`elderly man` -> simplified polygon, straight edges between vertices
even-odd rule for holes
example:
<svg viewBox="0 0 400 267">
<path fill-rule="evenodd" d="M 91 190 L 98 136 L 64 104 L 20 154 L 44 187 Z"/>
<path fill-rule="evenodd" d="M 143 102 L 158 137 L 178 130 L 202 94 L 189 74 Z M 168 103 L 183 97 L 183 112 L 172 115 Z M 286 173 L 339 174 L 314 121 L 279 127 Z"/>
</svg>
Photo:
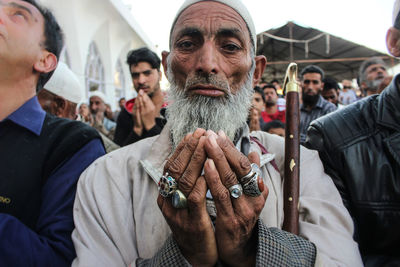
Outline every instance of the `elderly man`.
<svg viewBox="0 0 400 267">
<path fill-rule="evenodd" d="M 48 80 L 56 67 L 58 58 L 63 45 L 62 32 L 52 13 L 32 0 L 27 1 L 17 0 L 0 0 L 0 19 L 1 23 L 0 54 L 0 214 L 0 266 L 70 266 L 76 254 L 71 238 L 71 234 L 74 227 L 72 213 L 73 203 L 75 196 L 76 183 L 82 171 L 99 156 L 104 155 L 104 150 L 100 138 L 93 129 L 79 122 L 58 118 L 44 112 L 40 107 L 36 94 Z"/>
<path fill-rule="evenodd" d="M 76 229 L 73 234 L 77 255 L 74 266 L 126 266 L 130 264 L 164 266 L 213 266 L 218 263 L 234 266 L 270 265 L 275 266 L 306 265 L 338 265 L 359 266 L 361 262 L 357 246 L 352 237 L 352 222 L 330 178 L 326 175 L 316 153 L 302 148 L 300 203 L 300 237 L 281 230 L 284 216 L 282 186 L 284 139 L 259 131 L 250 137 L 246 122 L 251 104 L 253 88 L 260 78 L 266 64 L 265 56 L 254 56 L 256 37 L 254 25 L 248 11 L 239 0 L 200 1 L 188 0 L 181 7 L 171 28 L 170 41 L 171 52 L 163 52 L 163 66 L 171 83 L 170 102 L 167 112 L 168 122 L 159 136 L 146 139 L 124 148 L 97 161 L 82 175 L 75 204 L 75 217 Z M 258 165 L 262 169 L 258 175 Z"/>
<path fill-rule="evenodd" d="M 375 95 L 358 101 L 345 109 L 332 114 L 313 122 L 308 132 L 308 138 L 307 145 L 311 148 L 318 150 L 327 172 L 333 179 L 342 196 L 344 203 L 352 215 L 355 225 L 355 237 L 358 242 L 365 266 L 400 266 L 399 246 L 400 240 L 400 230 L 398 226 L 400 218 L 400 91 L 400 78 L 398 74 L 389 86 L 379 95 Z M 396 0 L 393 15 L 393 26 L 387 31 L 387 46 L 391 55 L 400 57 L 400 1 Z"/>
<path fill-rule="evenodd" d="M 359 80 L 361 89 L 365 96 L 367 96 L 379 93 L 380 84 L 389 77 L 386 70 L 386 65 L 382 59 L 378 57 L 373 57 L 366 60 L 361 64 L 359 72 Z"/>
<path fill-rule="evenodd" d="M 115 132 L 116 123 L 109 119 L 105 116 L 106 108 L 106 98 L 105 94 L 100 91 L 93 91 L 89 98 L 89 108 L 92 115 L 92 121 L 90 122 L 91 126 L 92 126 L 111 140 L 113 140 Z"/>
<path fill-rule="evenodd" d="M 67 118 L 73 120 L 77 120 L 77 104 L 82 100 L 82 94 L 78 79 L 75 75 L 63 62 L 59 62 L 57 67 L 52 77 L 45 85 L 43 89 L 39 91 L 37 95 L 40 104 L 45 111 L 56 116 L 63 118 Z"/>
<path fill-rule="evenodd" d="M 83 121 L 81 117 L 77 116 L 77 104 L 82 100 L 82 92 L 80 84 L 75 74 L 64 63 L 60 62 L 50 80 L 45 84 L 43 89 L 39 91 L 37 95 L 40 104 L 45 111 L 57 117 Z M 107 153 L 110 152 L 119 148 L 120 147 L 100 132 L 98 132 L 100 135 Z"/>
</svg>

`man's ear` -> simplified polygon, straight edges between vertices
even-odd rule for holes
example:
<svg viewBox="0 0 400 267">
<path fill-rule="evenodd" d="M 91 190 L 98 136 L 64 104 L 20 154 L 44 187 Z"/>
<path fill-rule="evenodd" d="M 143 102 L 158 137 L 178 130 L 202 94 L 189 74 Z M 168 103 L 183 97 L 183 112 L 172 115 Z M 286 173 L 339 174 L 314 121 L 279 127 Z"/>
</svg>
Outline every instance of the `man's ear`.
<svg viewBox="0 0 400 267">
<path fill-rule="evenodd" d="M 390 27 L 388 31 L 387 32 L 386 39 L 386 43 L 388 50 L 393 56 L 398 57 L 400 56 L 400 31 L 393 27 Z"/>
<path fill-rule="evenodd" d="M 262 77 L 262 75 L 266 66 L 267 60 L 265 56 L 261 55 L 255 57 L 255 63 L 256 65 L 253 77 L 253 88 L 256 86 L 261 79 Z"/>
<path fill-rule="evenodd" d="M 163 51 L 162 54 L 162 63 L 164 71 L 164 75 L 165 75 L 167 79 L 169 79 L 167 75 L 168 66 L 167 61 L 167 59 L 170 53 L 166 51 Z"/>
<path fill-rule="evenodd" d="M 39 61 L 34 64 L 34 70 L 40 73 L 48 73 L 54 70 L 57 66 L 57 57 L 52 53 L 45 50 L 42 55 L 42 56 Z"/>
</svg>

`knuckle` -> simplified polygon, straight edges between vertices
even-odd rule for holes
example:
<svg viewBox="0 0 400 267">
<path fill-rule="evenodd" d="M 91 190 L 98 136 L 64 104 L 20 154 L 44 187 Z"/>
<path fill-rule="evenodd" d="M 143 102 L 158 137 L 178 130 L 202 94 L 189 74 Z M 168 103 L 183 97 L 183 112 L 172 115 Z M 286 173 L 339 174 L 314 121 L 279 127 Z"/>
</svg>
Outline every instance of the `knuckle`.
<svg viewBox="0 0 400 267">
<path fill-rule="evenodd" d="M 242 172 L 246 172 L 240 175 L 246 175 L 251 169 L 251 164 L 249 160 L 245 155 L 241 154 L 239 158 L 239 161 L 240 169 L 244 171 Z"/>
<path fill-rule="evenodd" d="M 184 169 L 183 163 L 179 160 L 177 159 L 170 164 L 169 165 L 168 171 L 171 176 L 176 179 L 178 179 L 180 177 L 183 172 L 183 167 Z"/>
<path fill-rule="evenodd" d="M 200 193 L 196 190 L 194 189 L 191 193 L 187 199 L 191 206 L 195 207 L 199 207 L 202 203 L 204 201 L 204 197 L 202 197 Z"/>
<path fill-rule="evenodd" d="M 223 178 L 225 181 L 226 186 L 231 186 L 237 184 L 237 179 L 235 174 L 230 170 L 226 170 L 223 174 Z"/>
<path fill-rule="evenodd" d="M 219 144 L 220 148 L 224 151 L 226 151 L 228 148 L 230 144 L 229 143 L 227 140 L 228 139 L 220 139 Z"/>
<path fill-rule="evenodd" d="M 192 158 L 192 161 L 196 162 L 200 162 L 204 160 L 205 159 L 205 155 L 203 151 L 204 150 L 200 150 L 199 149 L 195 150 L 193 154 L 191 160 Z"/>
<path fill-rule="evenodd" d="M 213 196 L 217 201 L 222 202 L 230 201 L 230 195 L 228 190 L 224 188 L 219 188 L 221 189 L 218 189 L 215 196 Z"/>
<path fill-rule="evenodd" d="M 186 178 L 187 176 L 185 175 L 181 177 L 183 178 L 179 180 L 179 187 L 180 189 L 184 194 L 191 191 L 193 186 L 193 184 L 190 180 Z"/>
</svg>

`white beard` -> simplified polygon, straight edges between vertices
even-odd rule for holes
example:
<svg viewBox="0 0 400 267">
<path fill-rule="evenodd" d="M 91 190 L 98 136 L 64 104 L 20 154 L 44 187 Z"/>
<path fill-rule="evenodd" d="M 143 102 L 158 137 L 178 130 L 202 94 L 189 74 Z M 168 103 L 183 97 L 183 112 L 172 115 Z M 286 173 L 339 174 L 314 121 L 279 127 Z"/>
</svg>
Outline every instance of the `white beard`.
<svg viewBox="0 0 400 267">
<path fill-rule="evenodd" d="M 184 88 L 176 83 L 175 78 L 171 70 L 171 63 L 169 57 L 167 62 L 168 66 L 167 76 L 170 82 L 170 88 L 168 96 L 169 104 L 167 110 L 167 120 L 171 130 L 173 147 L 174 150 L 178 144 L 188 133 L 193 132 L 198 128 L 201 128 L 217 132 L 221 130 L 233 141 L 237 130 L 244 126 L 247 120 L 253 93 L 252 83 L 255 66 L 254 62 L 246 80 L 235 95 L 231 93 L 231 89 L 228 83 L 220 80 L 213 74 L 206 76 L 199 75 L 191 79 L 187 79 Z M 212 84 L 220 88 L 224 88 L 227 93 L 222 97 L 209 97 L 200 95 L 188 96 L 187 90 L 190 86 L 199 82 L 205 84 Z"/>
</svg>

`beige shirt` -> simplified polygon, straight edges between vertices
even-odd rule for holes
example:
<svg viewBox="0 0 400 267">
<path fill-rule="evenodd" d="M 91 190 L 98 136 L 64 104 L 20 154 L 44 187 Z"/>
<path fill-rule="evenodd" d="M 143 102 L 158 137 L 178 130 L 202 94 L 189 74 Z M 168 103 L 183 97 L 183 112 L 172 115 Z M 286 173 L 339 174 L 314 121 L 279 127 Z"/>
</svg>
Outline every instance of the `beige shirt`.
<svg viewBox="0 0 400 267">
<path fill-rule="evenodd" d="M 161 134 L 141 141 L 108 154 L 97 160 L 80 176 L 74 208 L 75 229 L 72 236 L 77 254 L 72 266 L 127 266 L 134 263 L 137 258 L 151 258 L 161 247 L 171 232 L 156 202 L 158 191 L 157 185 L 167 158 L 171 153 L 171 144 L 167 124 Z M 301 147 L 300 179 L 300 213 L 299 232 L 301 236 L 315 244 L 317 248 L 316 266 L 362 266 L 357 243 L 352 240 L 353 223 L 330 177 L 325 174 L 317 152 Z M 270 153 L 261 156 L 261 166 L 264 182 L 269 187 L 269 195 L 260 217 L 267 226 L 281 228 L 283 223 L 283 185 L 284 139 L 264 132 L 256 132 L 251 134 L 257 137 Z M 270 162 L 274 158 L 281 172 L 277 172 Z M 258 145 L 251 143 L 251 150 L 260 151 Z"/>
</svg>

